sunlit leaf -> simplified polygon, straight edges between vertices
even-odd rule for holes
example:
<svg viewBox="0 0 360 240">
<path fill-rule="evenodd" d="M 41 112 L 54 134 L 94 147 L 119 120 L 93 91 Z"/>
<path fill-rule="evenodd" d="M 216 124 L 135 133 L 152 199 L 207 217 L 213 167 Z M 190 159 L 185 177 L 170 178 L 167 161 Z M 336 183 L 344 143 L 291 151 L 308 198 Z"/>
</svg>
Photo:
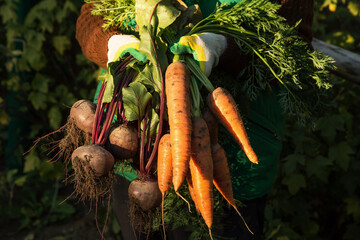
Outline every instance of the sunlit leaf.
<svg viewBox="0 0 360 240">
<path fill-rule="evenodd" d="M 150 64 L 146 64 L 145 68 L 140 72 L 136 79 L 136 81 L 140 82 L 141 83 L 147 87 L 147 89 L 159 92 L 161 91 L 161 84 L 160 79 L 158 79 L 155 77 L 159 75 L 157 73 L 155 70 L 153 65 L 149 63 Z"/>
<path fill-rule="evenodd" d="M 104 93 L 102 100 L 102 103 L 110 103 L 113 98 L 115 85 L 114 80 L 114 79 L 111 73 L 107 72 L 105 72 L 99 76 L 99 80 L 103 81 L 104 85 L 106 82 L 106 85 Z"/>
<path fill-rule="evenodd" d="M 146 120 L 150 121 L 150 136 L 155 136 L 157 132 L 159 124 L 159 116 L 152 108 L 150 115 L 149 113 L 149 118 Z M 143 127 L 141 129 L 143 132 Z M 143 123 L 140 125 L 143 126 Z M 149 122 L 148 123 L 149 125 Z"/>
<path fill-rule="evenodd" d="M 336 11 L 337 5 L 333 3 L 332 3 L 330 4 L 329 5 L 329 11 L 334 12 Z"/>
<path fill-rule="evenodd" d="M 153 96 L 149 93 L 144 85 L 138 82 L 131 82 L 128 87 L 124 87 L 122 90 L 123 96 L 123 100 L 125 111 L 125 115 L 127 120 L 132 121 L 136 120 L 140 120 L 144 117 L 146 108 L 148 104 L 152 97 Z"/>
<path fill-rule="evenodd" d="M 173 23 L 180 14 L 180 11 L 178 10 L 172 5 L 170 0 L 163 0 L 158 5 L 156 4 L 161 1 L 158 0 L 137 0 L 135 5 L 136 13 L 137 13 L 135 19 L 139 28 L 146 26 L 150 23 L 150 19 L 152 15 L 151 24 L 159 29 L 163 29 Z M 157 6 L 153 16 L 152 17 L 153 9 Z"/>
<path fill-rule="evenodd" d="M 353 16 L 355 16 L 359 15 L 359 4 L 353 1 L 350 1 L 348 4 L 348 9 Z"/>
</svg>

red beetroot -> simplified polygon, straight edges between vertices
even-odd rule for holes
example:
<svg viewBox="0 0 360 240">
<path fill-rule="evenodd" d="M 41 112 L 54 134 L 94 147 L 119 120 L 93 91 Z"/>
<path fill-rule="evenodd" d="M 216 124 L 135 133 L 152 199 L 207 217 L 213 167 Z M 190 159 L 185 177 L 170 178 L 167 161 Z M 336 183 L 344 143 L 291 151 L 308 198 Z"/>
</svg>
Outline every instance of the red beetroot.
<svg viewBox="0 0 360 240">
<path fill-rule="evenodd" d="M 134 179 L 136 180 L 132 181 L 129 187 L 128 192 L 130 201 L 136 204 L 141 207 L 142 210 L 147 211 L 152 209 L 160 205 L 161 201 L 161 193 L 159 189 L 157 181 L 153 179 L 145 179 L 147 180 L 139 179 Z"/>
<path fill-rule="evenodd" d="M 139 143 L 137 130 L 133 127 L 127 124 L 122 124 L 112 129 L 110 134 L 109 137 L 109 150 L 116 158 L 121 159 L 128 159 L 134 157 L 137 152 L 139 148 Z"/>
<path fill-rule="evenodd" d="M 113 155 L 108 151 L 104 148 L 99 145 L 86 145 L 79 147 L 72 153 L 72 157 L 71 158 L 74 166 L 74 161 L 89 161 L 90 168 L 94 171 L 94 175 L 98 177 L 106 175 L 113 167 L 115 161 Z"/>
<path fill-rule="evenodd" d="M 70 118 L 73 119 L 77 127 L 87 133 L 91 134 L 92 132 L 93 125 L 95 114 L 96 109 L 96 105 L 90 101 L 88 100 L 79 100 L 73 104 L 70 111 Z"/>
</svg>

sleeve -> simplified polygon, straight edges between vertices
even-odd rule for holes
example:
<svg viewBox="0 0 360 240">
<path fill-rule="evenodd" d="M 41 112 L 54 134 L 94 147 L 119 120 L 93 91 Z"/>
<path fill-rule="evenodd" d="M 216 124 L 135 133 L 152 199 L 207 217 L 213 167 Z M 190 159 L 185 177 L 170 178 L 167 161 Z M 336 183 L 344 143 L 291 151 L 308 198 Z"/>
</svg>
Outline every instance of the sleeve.
<svg viewBox="0 0 360 240">
<path fill-rule="evenodd" d="M 91 12 L 93 5 L 89 3 L 86 3 L 82 6 L 80 15 L 77 20 L 76 27 L 76 38 L 81 48 L 84 55 L 91 61 L 104 68 L 107 68 L 107 59 L 108 45 L 108 41 L 110 37 L 117 34 L 121 34 L 117 29 L 113 28 L 107 29 L 105 32 L 102 27 L 104 22 L 101 16 L 96 16 L 91 14 Z"/>
</svg>

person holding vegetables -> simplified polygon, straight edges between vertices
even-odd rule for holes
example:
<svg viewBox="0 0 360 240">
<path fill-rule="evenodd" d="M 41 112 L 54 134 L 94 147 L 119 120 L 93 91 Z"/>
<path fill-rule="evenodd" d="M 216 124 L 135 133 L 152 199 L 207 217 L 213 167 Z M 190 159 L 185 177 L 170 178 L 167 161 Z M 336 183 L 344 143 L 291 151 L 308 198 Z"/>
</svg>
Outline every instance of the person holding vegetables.
<svg viewBox="0 0 360 240">
<path fill-rule="evenodd" d="M 238 239 L 262 239 L 264 220 L 264 211 L 266 200 L 266 196 L 271 189 L 276 176 L 282 145 L 281 141 L 285 119 L 285 116 L 281 109 L 277 93 L 278 87 L 274 86 L 272 92 L 263 91 L 254 101 L 244 100 L 241 94 L 237 94 L 235 99 L 244 117 L 248 134 L 251 144 L 259 159 L 259 164 L 255 165 L 250 162 L 244 152 L 230 135 L 221 128 L 219 132 L 219 140 L 224 148 L 228 159 L 234 192 L 234 198 L 241 201 L 246 206 L 239 209 L 247 224 L 254 234 L 252 235 L 246 228 L 234 209 L 224 209 L 227 213 L 224 223 L 223 236 Z M 202 72 L 218 85 L 230 89 L 241 89 L 242 81 L 237 77 L 249 61 L 249 57 L 241 52 L 233 38 L 225 34 L 208 32 L 181 37 L 178 41 L 170 46 L 170 51 L 175 55 L 180 55 L 190 54 L 197 62 Z M 136 23 L 132 21 L 128 22 L 129 27 L 134 30 L 132 34 L 125 34 L 112 26 L 104 32 L 102 26 L 105 20 L 100 16 L 92 15 L 91 11 L 94 6 L 90 3 L 85 3 L 82 8 L 76 27 L 76 37 L 84 54 L 89 60 L 106 69 L 109 63 L 129 54 L 141 62 L 145 62 L 147 57 L 139 51 L 140 42 L 136 32 Z M 313 19 L 313 0 L 277 0 L 282 5 L 277 14 L 286 18 L 290 25 L 295 25 L 300 19 L 301 21 L 297 28 L 299 33 L 311 48 L 312 34 L 311 26 Z M 124 239 L 135 239 L 127 215 L 127 204 L 127 189 L 128 183 L 124 178 L 131 181 L 137 177 L 136 172 L 131 170 L 117 173 L 122 176 L 113 188 L 113 195 L 115 214 L 120 224 Z M 198 3 L 203 17 L 209 16 L 215 9 L 217 4 L 226 3 L 232 6 L 243 0 L 183 0 L 187 7 Z"/>
</svg>

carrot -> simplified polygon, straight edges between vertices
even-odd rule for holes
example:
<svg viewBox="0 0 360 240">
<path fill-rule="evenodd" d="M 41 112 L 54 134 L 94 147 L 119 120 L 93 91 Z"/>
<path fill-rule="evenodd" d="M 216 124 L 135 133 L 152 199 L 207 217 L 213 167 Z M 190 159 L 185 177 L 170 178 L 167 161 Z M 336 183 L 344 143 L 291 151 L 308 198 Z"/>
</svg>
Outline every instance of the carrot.
<svg viewBox="0 0 360 240">
<path fill-rule="evenodd" d="M 195 205 L 195 207 L 198 213 L 200 213 L 198 205 L 195 194 L 192 181 L 191 176 L 191 175 L 190 171 L 189 171 L 186 177 L 188 186 L 188 189 L 191 197 Z"/>
<path fill-rule="evenodd" d="M 164 198 L 165 192 L 169 190 L 171 188 L 172 182 L 172 157 L 171 153 L 170 134 L 166 134 L 161 137 L 158 148 L 157 171 L 158 184 L 160 191 L 162 195 L 162 205 L 161 209 L 162 215 L 162 222 L 164 235 L 164 239 L 166 239 L 166 236 L 164 220 Z"/>
<path fill-rule="evenodd" d="M 211 228 L 213 221 L 213 165 L 211 153 L 210 138 L 208 129 L 205 121 L 200 117 L 194 117 L 193 120 L 192 149 L 192 153 L 190 159 L 190 170 L 193 186 L 195 198 L 201 214 L 205 222 L 209 229 L 210 235 L 211 237 Z"/>
<path fill-rule="evenodd" d="M 170 134 L 166 134 L 161 137 L 158 149 L 157 171 L 158 182 L 159 188 L 163 196 L 171 187 L 172 181 L 172 160 L 171 149 L 170 138 Z"/>
<path fill-rule="evenodd" d="M 211 144 L 214 144 L 218 142 L 218 122 L 216 118 L 209 108 L 206 108 L 203 112 L 202 116 L 204 119 L 208 127 L 209 131 Z"/>
<path fill-rule="evenodd" d="M 258 165 L 258 159 L 253 149 L 252 148 L 248 137 L 240 114 L 237 108 L 235 101 L 229 92 L 223 88 L 219 87 L 208 95 L 207 100 L 208 105 L 211 110 L 217 118 L 225 127 L 232 135 L 236 140 L 250 161 Z"/>
<path fill-rule="evenodd" d="M 190 73 L 185 64 L 178 62 L 173 62 L 168 67 L 165 74 L 165 88 L 167 100 L 167 105 L 169 121 L 171 141 L 173 161 L 173 180 L 174 190 L 177 192 L 185 178 L 188 170 L 191 148 L 191 129 L 192 131 L 191 123 L 190 100 L 190 92 L 189 88 L 190 80 Z"/>
<path fill-rule="evenodd" d="M 246 227 L 251 234 L 253 233 L 248 226 L 240 212 L 238 210 L 236 206 L 233 194 L 232 184 L 226 154 L 223 148 L 220 144 L 216 143 L 211 146 L 213 165 L 213 184 L 222 195 L 225 199 L 235 210 L 239 215 L 243 221 Z"/>
</svg>

